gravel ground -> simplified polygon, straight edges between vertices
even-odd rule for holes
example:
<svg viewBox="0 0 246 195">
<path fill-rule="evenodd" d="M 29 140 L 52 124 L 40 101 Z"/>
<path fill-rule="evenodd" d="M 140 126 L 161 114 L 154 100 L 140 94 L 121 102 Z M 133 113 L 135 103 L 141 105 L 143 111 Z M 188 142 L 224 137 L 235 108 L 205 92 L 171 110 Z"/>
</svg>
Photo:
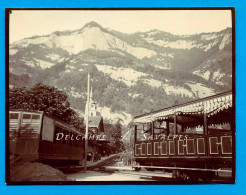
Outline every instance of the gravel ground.
<svg viewBox="0 0 246 195">
<path fill-rule="evenodd" d="M 25 181 L 68 181 L 68 180 L 65 174 L 64 174 L 60 171 L 47 165 L 41 163 L 33 162 L 34 163 L 26 162 L 22 162 L 22 163 L 15 165 L 17 164 L 12 165 L 10 171 L 10 179 L 12 182 Z"/>
</svg>

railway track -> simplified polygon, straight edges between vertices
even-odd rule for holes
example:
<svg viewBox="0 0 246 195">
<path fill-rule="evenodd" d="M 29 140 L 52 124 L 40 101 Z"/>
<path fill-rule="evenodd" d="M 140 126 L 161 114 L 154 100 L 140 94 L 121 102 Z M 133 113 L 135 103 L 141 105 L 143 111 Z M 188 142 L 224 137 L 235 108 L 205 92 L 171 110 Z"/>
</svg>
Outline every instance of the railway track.
<svg viewBox="0 0 246 195">
<path fill-rule="evenodd" d="M 215 177 L 212 181 L 208 182 L 203 181 L 200 179 L 197 181 L 185 181 L 180 178 L 178 178 L 174 177 L 172 173 L 168 172 L 158 171 L 150 171 L 144 170 L 140 171 L 136 171 L 128 169 L 123 169 L 120 167 L 115 167 L 107 166 L 104 171 L 101 170 L 101 172 L 110 172 L 116 173 L 117 172 L 123 175 L 132 176 L 139 176 L 140 179 L 145 179 L 149 181 L 159 181 L 162 183 L 171 183 L 175 184 L 182 183 L 187 184 L 191 183 L 198 184 L 212 184 L 227 183 L 231 183 L 231 178 L 227 176 L 215 176 Z"/>
<path fill-rule="evenodd" d="M 169 184 L 192 184 L 190 183 L 199 184 L 205 184 L 206 182 L 199 180 L 194 182 L 190 181 L 183 181 L 183 180 L 179 178 L 175 178 L 172 173 L 160 171 L 148 171 L 144 169 L 140 171 L 136 171 L 132 169 L 130 168 L 132 167 L 120 167 L 114 166 L 118 161 L 120 159 L 120 155 L 114 155 L 107 159 L 92 166 L 88 166 L 87 170 L 90 171 L 106 173 L 111 174 L 115 174 L 124 176 L 128 176 L 131 177 L 131 176 L 139 178 L 140 182 L 141 181 L 159 182 L 165 184 L 171 183 Z M 221 177 L 217 176 L 209 183 L 213 184 L 220 183 L 231 183 L 229 178 L 227 177 Z M 74 167 L 71 167 L 64 172 L 68 173 L 74 173 L 83 171 L 84 167 L 82 166 L 78 166 Z"/>
</svg>

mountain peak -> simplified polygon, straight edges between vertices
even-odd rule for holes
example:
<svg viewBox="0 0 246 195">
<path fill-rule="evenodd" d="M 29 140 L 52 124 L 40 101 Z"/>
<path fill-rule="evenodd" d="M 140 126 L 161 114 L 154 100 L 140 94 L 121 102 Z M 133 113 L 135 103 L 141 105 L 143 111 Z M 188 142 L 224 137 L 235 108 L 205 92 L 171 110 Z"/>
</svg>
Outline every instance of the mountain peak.
<svg viewBox="0 0 246 195">
<path fill-rule="evenodd" d="M 101 26 L 97 23 L 93 21 L 90 22 L 85 24 L 83 28 L 89 27 L 89 28 L 93 27 L 97 27 L 102 28 L 102 26 Z"/>
</svg>

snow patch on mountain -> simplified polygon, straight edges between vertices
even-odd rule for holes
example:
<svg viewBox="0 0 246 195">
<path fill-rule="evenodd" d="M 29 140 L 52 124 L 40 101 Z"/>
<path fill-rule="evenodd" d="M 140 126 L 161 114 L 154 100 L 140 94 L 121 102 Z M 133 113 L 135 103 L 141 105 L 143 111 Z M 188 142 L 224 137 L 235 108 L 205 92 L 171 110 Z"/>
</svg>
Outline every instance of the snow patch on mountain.
<svg viewBox="0 0 246 195">
<path fill-rule="evenodd" d="M 118 80 L 124 82 L 126 85 L 131 86 L 136 83 L 139 78 L 139 77 L 146 76 L 146 74 L 141 72 L 139 72 L 129 68 L 117 68 L 110 66 L 105 65 L 101 65 L 95 64 L 98 70 L 104 73 L 109 75 L 112 79 Z"/>
<path fill-rule="evenodd" d="M 219 47 L 220 50 L 222 50 L 225 46 L 226 45 L 231 41 L 230 39 L 231 35 L 229 34 L 225 34 L 222 41 L 221 42 L 220 46 Z"/>
<path fill-rule="evenodd" d="M 61 62 L 65 60 L 64 56 L 63 58 L 61 58 L 57 61 L 60 62 Z"/>
<path fill-rule="evenodd" d="M 170 70 L 171 69 L 171 65 L 169 64 L 164 64 L 160 65 L 156 64 L 154 66 L 160 69 L 165 70 Z"/>
<path fill-rule="evenodd" d="M 223 77 L 226 75 L 224 73 L 220 73 L 222 72 L 218 70 L 218 71 L 212 73 L 212 80 L 214 81 L 218 81 Z"/>
<path fill-rule="evenodd" d="M 175 86 L 168 84 L 163 84 L 164 87 L 163 87 L 165 91 L 167 94 L 167 95 L 174 94 L 179 94 L 186 95 L 190 97 L 193 97 L 194 96 L 192 92 L 187 89 L 183 88 L 184 87 Z"/>
<path fill-rule="evenodd" d="M 209 34 L 203 35 L 201 37 L 202 40 L 212 40 L 216 39 L 221 36 L 223 35 L 216 33 L 213 34 Z"/>
<path fill-rule="evenodd" d="M 199 69 L 200 70 L 193 71 L 193 74 L 195 74 L 202 77 L 203 78 L 207 80 L 209 80 L 210 76 L 210 71 L 209 70 L 205 71 L 203 71 Z"/>
<path fill-rule="evenodd" d="M 168 95 L 172 94 L 176 94 L 180 95 L 178 94 L 186 95 L 190 97 L 193 97 L 194 96 L 192 92 L 187 89 L 183 87 L 178 86 L 174 86 L 169 83 L 164 83 L 160 81 L 153 79 L 142 79 L 143 81 L 153 87 L 162 87 L 167 94 Z"/>
<path fill-rule="evenodd" d="M 140 94 L 132 93 L 128 93 L 128 97 L 129 96 L 133 98 L 136 98 L 140 96 Z"/>
<path fill-rule="evenodd" d="M 25 65 L 32 67 L 35 67 L 35 65 L 33 61 L 25 60 L 22 59 L 22 61 L 23 61 Z"/>
<path fill-rule="evenodd" d="M 9 52 L 10 55 L 14 55 L 20 50 L 14 49 L 10 49 Z"/>
<path fill-rule="evenodd" d="M 210 43 L 207 45 L 202 46 L 201 48 L 205 51 L 207 51 L 213 47 L 218 44 L 219 40 L 217 39 L 216 39 L 211 43 Z"/>
<path fill-rule="evenodd" d="M 198 95 L 199 98 L 203 98 L 209 96 L 215 95 L 214 89 L 212 89 L 203 85 L 204 84 L 198 83 L 188 83 L 188 85 L 189 85 L 191 89 L 194 94 Z"/>
<path fill-rule="evenodd" d="M 55 64 L 42 60 L 41 60 L 34 58 L 34 60 L 38 63 L 35 63 L 39 65 L 37 66 L 39 66 L 43 69 L 49 68 Z"/>
<path fill-rule="evenodd" d="M 159 46 L 164 47 L 169 47 L 175 49 L 191 49 L 198 46 L 196 42 L 194 41 L 178 40 L 173 42 L 164 40 L 155 40 L 152 38 L 145 38 L 146 41 L 150 43 L 153 43 Z"/>
<path fill-rule="evenodd" d="M 153 87 L 161 87 L 163 83 L 163 82 L 153 79 L 143 79 L 143 81 Z"/>
<path fill-rule="evenodd" d="M 46 55 L 46 57 L 51 59 L 52 61 L 56 61 L 61 57 L 59 55 L 52 53 L 53 54 Z"/>
</svg>

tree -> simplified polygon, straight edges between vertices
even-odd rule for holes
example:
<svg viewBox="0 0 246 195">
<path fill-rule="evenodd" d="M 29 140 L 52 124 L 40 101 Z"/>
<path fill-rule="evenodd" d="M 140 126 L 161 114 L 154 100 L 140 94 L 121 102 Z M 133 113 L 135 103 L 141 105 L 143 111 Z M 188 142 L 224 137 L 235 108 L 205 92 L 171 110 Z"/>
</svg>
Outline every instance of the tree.
<svg viewBox="0 0 246 195">
<path fill-rule="evenodd" d="M 68 100 L 68 96 L 63 92 L 59 90 L 54 87 L 47 86 L 41 83 L 37 83 L 34 87 L 29 89 L 25 87 L 10 89 L 9 96 L 9 103 L 10 109 L 21 109 L 28 110 L 43 111 L 47 114 L 56 118 L 64 121 L 75 127 L 81 131 L 84 129 L 83 119 L 79 117 L 77 113 L 71 108 Z"/>
<path fill-rule="evenodd" d="M 111 124 L 111 122 L 107 121 L 104 124 L 104 131 L 106 135 L 109 139 L 110 143 L 109 141 L 108 146 L 104 146 L 111 149 L 111 153 L 116 153 L 122 151 L 124 149 L 122 141 L 122 126 L 119 119 L 115 124 Z"/>
</svg>

